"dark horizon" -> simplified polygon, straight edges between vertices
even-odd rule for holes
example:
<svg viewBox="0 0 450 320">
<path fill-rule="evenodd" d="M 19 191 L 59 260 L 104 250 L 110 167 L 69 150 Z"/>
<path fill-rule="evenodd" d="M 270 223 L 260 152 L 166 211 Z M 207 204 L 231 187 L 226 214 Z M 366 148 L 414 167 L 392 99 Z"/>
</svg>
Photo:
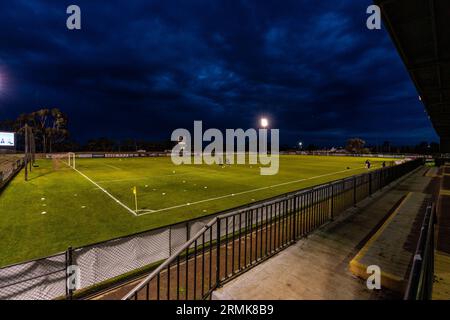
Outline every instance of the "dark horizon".
<svg viewBox="0 0 450 320">
<path fill-rule="evenodd" d="M 281 5 L 275 1 L 256 2 L 248 1 L 151 1 L 109 1 L 107 5 L 77 0 L 82 12 L 82 31 L 69 31 L 65 25 L 68 2 L 64 1 L 57 5 L 47 0 L 32 2 L 21 1 L 0 4 L 0 41 L 0 120 L 14 119 L 21 113 L 56 107 L 68 114 L 71 139 L 81 143 L 100 137 L 157 141 L 169 140 L 172 130 L 180 127 L 191 129 L 195 120 L 203 120 L 205 128 L 254 128 L 261 116 L 269 117 L 272 128 L 280 128 L 281 145 L 294 145 L 299 141 L 324 147 L 343 146 L 348 138 L 360 137 L 370 145 L 380 145 L 386 140 L 395 145 L 415 145 L 423 141 L 438 141 L 413 84 L 386 30 L 370 31 L 366 28 L 366 9 L 373 1 L 324 1 L 312 7 L 307 1 L 286 1 Z"/>
</svg>

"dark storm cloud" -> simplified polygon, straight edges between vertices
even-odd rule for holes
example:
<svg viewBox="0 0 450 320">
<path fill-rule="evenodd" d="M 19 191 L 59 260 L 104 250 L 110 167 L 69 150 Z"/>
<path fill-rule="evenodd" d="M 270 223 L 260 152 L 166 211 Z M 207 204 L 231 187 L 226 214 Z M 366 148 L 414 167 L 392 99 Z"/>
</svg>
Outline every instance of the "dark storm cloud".
<svg viewBox="0 0 450 320">
<path fill-rule="evenodd" d="M 8 79 L 0 99 L 0 117 L 9 117 L 41 107 L 57 106 L 69 114 L 74 137 L 82 140 L 94 136 L 153 138 L 168 138 L 172 130 L 180 126 L 191 128 L 193 120 L 204 120 L 206 126 L 223 128 L 252 127 L 260 114 L 268 115 L 275 126 L 280 128 L 283 142 L 292 143 L 298 140 L 329 145 L 342 143 L 347 138 L 358 135 L 373 143 L 386 139 L 400 143 L 431 139 L 435 137 L 416 92 L 390 40 L 385 31 L 370 31 L 365 28 L 366 8 L 372 2 L 351 0 L 331 1 L 197 1 L 74 1 L 82 10 L 82 31 L 68 31 L 65 27 L 67 1 L 20 1 L 0 3 L 0 71 Z"/>
</svg>

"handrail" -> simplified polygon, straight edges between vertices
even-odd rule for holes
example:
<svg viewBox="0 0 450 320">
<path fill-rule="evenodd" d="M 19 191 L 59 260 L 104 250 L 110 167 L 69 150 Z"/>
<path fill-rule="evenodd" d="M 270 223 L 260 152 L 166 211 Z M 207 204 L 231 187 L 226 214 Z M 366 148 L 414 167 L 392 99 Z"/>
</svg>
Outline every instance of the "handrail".
<svg viewBox="0 0 450 320">
<path fill-rule="evenodd" d="M 420 234 L 414 257 L 406 291 L 405 290 L 404 300 L 426 300 L 431 298 L 431 292 L 433 283 L 434 269 L 434 231 L 436 207 L 434 203 L 432 203 L 427 206 L 426 211 L 421 228 Z M 431 267 L 431 271 L 427 268 Z"/>
<path fill-rule="evenodd" d="M 141 281 L 141 283 L 128 293 L 122 300 L 128 300 L 148 283 L 152 279 L 159 273 L 169 266 L 173 262 L 175 261 L 177 257 L 183 253 L 183 251 L 187 250 L 199 237 L 216 223 L 219 218 L 220 217 L 216 217 L 203 227 L 187 242 L 184 245 L 174 252 L 174 254 L 158 267 L 148 276 Z"/>
</svg>

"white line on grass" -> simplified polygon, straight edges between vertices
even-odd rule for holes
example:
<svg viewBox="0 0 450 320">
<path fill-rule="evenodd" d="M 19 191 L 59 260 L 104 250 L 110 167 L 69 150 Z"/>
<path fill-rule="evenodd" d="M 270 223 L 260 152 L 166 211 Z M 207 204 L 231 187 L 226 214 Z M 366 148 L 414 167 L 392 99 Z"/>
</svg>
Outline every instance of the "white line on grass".
<svg viewBox="0 0 450 320">
<path fill-rule="evenodd" d="M 77 172 L 101 190 L 116 202 L 128 211 L 135 216 L 137 216 L 139 215 L 111 194 L 97 183 L 91 179 L 83 173 L 77 169 L 71 167 L 73 170 Z"/>
<path fill-rule="evenodd" d="M 230 197 L 238 196 L 240 195 L 254 192 L 273 188 L 296 183 L 304 181 L 311 180 L 319 178 L 333 175 L 341 173 L 346 172 L 363 169 L 364 167 L 358 168 L 339 171 L 327 174 L 296 180 L 259 188 L 254 189 L 240 192 L 211 198 L 198 201 L 187 204 L 178 205 L 166 208 L 155 210 L 150 211 L 152 212 L 145 212 L 136 216 L 141 216 L 146 215 L 152 213 L 156 213 L 184 207 L 212 201 L 218 200 Z"/>
<path fill-rule="evenodd" d="M 147 177 L 137 178 L 128 178 L 122 179 L 106 180 L 98 181 L 98 183 L 107 183 L 122 182 L 131 181 L 144 180 L 148 180 L 152 178 L 171 177 L 176 177 L 194 174 L 189 172 L 188 173 L 172 174 L 163 175 Z"/>
<path fill-rule="evenodd" d="M 107 164 L 103 164 L 106 166 L 116 170 L 124 170 L 120 168 L 112 165 Z"/>
</svg>

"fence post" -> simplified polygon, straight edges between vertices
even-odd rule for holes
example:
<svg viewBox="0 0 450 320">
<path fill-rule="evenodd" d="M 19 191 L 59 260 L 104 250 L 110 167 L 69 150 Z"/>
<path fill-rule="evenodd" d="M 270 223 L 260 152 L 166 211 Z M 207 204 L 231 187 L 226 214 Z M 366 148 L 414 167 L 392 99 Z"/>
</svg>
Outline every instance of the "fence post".
<svg viewBox="0 0 450 320">
<path fill-rule="evenodd" d="M 373 195 L 372 194 L 372 174 L 373 173 L 369 172 L 369 196 Z"/>
<path fill-rule="evenodd" d="M 354 204 L 355 206 L 357 202 L 356 193 L 356 177 L 357 176 L 353 177 L 353 190 L 354 188 L 353 192 L 354 190 L 353 195 Z"/>
<path fill-rule="evenodd" d="M 189 241 L 190 238 L 189 233 L 190 232 L 189 229 L 189 222 L 190 221 L 186 222 L 186 242 Z"/>
<path fill-rule="evenodd" d="M 70 278 L 71 274 L 69 274 L 69 265 L 70 267 L 73 263 L 73 251 L 72 247 L 69 247 L 66 252 L 66 270 L 65 275 L 66 297 L 67 300 L 72 300 L 73 298 L 73 288 L 69 287 L 69 276 Z"/>
<path fill-rule="evenodd" d="M 172 255 L 172 228 L 173 227 L 169 226 L 169 257 L 173 256 Z"/>
<path fill-rule="evenodd" d="M 332 222 L 334 219 L 334 187 L 335 183 L 331 184 L 331 201 L 330 216 Z"/>
<path fill-rule="evenodd" d="M 220 228 L 220 218 L 217 218 L 217 225 L 216 248 L 216 287 L 219 287 L 220 281 Z"/>
<path fill-rule="evenodd" d="M 293 205 L 294 209 L 292 214 L 294 215 L 293 218 L 293 241 L 296 241 L 297 237 L 297 201 L 298 196 L 296 194 L 292 199 L 293 201 Z M 266 238 L 267 236 L 267 230 L 266 232 Z"/>
</svg>

